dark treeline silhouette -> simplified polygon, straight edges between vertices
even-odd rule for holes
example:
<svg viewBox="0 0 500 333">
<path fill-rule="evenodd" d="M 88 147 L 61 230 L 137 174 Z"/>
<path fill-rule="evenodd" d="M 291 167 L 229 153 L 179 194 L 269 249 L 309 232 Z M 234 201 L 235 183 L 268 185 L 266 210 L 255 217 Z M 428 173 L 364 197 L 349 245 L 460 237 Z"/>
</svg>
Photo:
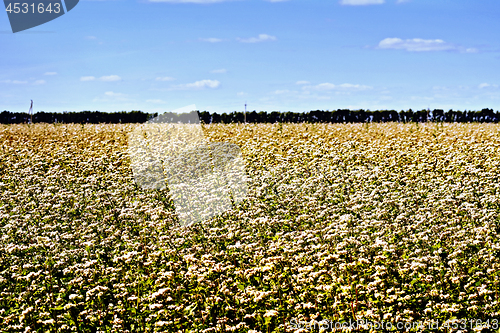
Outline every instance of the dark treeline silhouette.
<svg viewBox="0 0 500 333">
<path fill-rule="evenodd" d="M 45 112 L 41 111 L 33 114 L 33 123 L 105 123 L 143 123 L 156 116 L 156 114 L 151 114 L 140 111 L 132 111 L 128 112 L 124 111 L 120 112 L 109 113 L 97 111 L 65 112 L 61 113 L 49 112 Z M 15 113 L 7 111 L 0 112 L 0 123 L 5 124 L 26 123 L 30 122 L 30 115 L 27 113 Z"/>
<path fill-rule="evenodd" d="M 486 108 L 479 111 L 457 111 L 453 110 L 445 111 L 441 109 L 414 111 L 410 109 L 406 111 L 384 110 L 371 111 L 362 109 L 358 110 L 341 109 L 330 111 L 319 110 L 306 112 L 280 112 L 274 111 L 269 113 L 264 111 L 256 112 L 257 111 L 247 112 L 246 117 L 247 123 L 273 123 L 280 122 L 299 123 L 303 122 L 312 123 L 352 123 L 375 122 L 425 122 L 429 121 L 440 122 L 500 122 L 500 112 Z M 120 112 L 109 113 L 97 111 L 51 113 L 42 111 L 33 114 L 33 123 L 143 123 L 156 117 L 157 113 L 151 114 L 140 111 Z M 237 112 L 217 114 L 206 111 L 198 112 L 201 121 L 206 124 L 215 123 L 243 123 L 245 119 L 244 112 Z M 26 113 L 15 113 L 3 110 L 0 114 L 0 124 L 30 123 L 30 115 Z M 167 113 L 168 117 L 173 120 L 177 117 L 181 122 L 184 116 Z"/>
<path fill-rule="evenodd" d="M 384 110 L 371 111 L 369 110 L 360 110 L 338 109 L 339 110 L 327 111 L 320 110 L 305 112 L 278 112 L 274 111 L 269 113 L 262 111 L 258 112 L 254 111 L 246 113 L 246 121 L 249 123 L 270 123 L 283 122 L 298 123 L 302 122 L 315 123 L 352 123 L 375 122 L 425 122 L 429 121 L 446 122 L 500 122 L 500 112 L 495 112 L 491 109 L 483 109 L 480 111 L 458 111 L 450 110 L 446 112 L 442 109 L 413 111 L 412 108 L 406 111 Z M 233 123 L 244 122 L 244 112 L 237 112 L 218 114 L 204 111 L 199 113 L 200 119 L 205 123 Z"/>
</svg>

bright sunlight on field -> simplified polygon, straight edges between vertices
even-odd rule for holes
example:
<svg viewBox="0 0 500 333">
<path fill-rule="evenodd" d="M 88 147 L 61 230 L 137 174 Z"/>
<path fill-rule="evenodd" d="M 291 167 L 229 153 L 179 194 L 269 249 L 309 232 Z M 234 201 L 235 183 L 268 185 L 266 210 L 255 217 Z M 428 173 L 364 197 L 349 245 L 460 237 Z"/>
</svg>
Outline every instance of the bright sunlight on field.
<svg viewBox="0 0 500 333">
<path fill-rule="evenodd" d="M 362 320 L 393 322 L 429 322 L 433 320 L 491 320 L 499 317 L 498 285 L 500 270 L 500 126 L 492 124 L 385 124 L 297 124 L 213 125 L 204 127 L 205 135 L 213 141 L 231 142 L 241 146 L 248 178 L 248 198 L 220 216 L 187 227 L 179 226 L 168 190 L 141 190 L 134 182 L 127 153 L 127 134 L 136 125 L 12 125 L 0 127 L 0 332 L 97 332 L 280 332 L 301 331 L 300 322 Z M 469 324 L 464 331 L 473 331 Z"/>
</svg>

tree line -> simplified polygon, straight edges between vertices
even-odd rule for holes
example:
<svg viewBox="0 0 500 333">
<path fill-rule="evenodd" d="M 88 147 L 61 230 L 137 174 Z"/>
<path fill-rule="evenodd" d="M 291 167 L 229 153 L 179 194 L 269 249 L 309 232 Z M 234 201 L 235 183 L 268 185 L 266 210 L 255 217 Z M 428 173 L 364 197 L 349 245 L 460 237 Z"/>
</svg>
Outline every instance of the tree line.
<svg viewBox="0 0 500 333">
<path fill-rule="evenodd" d="M 41 111 L 33 114 L 32 119 L 33 123 L 90 123 L 94 124 L 99 123 L 143 123 L 156 116 L 151 114 L 140 111 L 132 111 L 128 112 L 124 111 L 111 113 L 96 111 L 66 112 L 61 113 L 53 112 L 47 112 Z M 31 115 L 27 113 L 16 113 L 8 111 L 4 111 L 0 113 L 0 123 L 5 124 L 10 124 L 29 123 L 31 119 Z"/>
<path fill-rule="evenodd" d="M 425 122 L 429 121 L 442 122 L 500 122 L 500 112 L 488 108 L 477 111 L 459 111 L 453 110 L 445 111 L 441 109 L 412 111 L 412 109 L 399 111 L 393 110 L 379 110 L 373 111 L 360 109 L 360 110 L 339 109 L 330 111 L 318 110 L 306 112 L 278 112 L 254 111 L 245 113 L 237 111 L 229 113 L 211 113 L 207 111 L 197 111 L 200 119 L 204 124 L 217 123 L 243 123 L 246 117 L 246 123 L 275 123 L 280 122 L 299 123 L 303 122 L 312 123 L 353 123 L 376 122 Z M 124 111 L 111 113 L 96 111 L 66 112 L 61 113 L 51 112 L 38 112 L 31 115 L 27 113 L 17 113 L 3 110 L 0 114 L 0 123 L 5 124 L 29 123 L 32 118 L 32 123 L 143 123 L 158 116 L 157 112 L 153 114 L 140 111 Z M 170 118 L 182 121 L 183 115 L 168 113 Z"/>
</svg>

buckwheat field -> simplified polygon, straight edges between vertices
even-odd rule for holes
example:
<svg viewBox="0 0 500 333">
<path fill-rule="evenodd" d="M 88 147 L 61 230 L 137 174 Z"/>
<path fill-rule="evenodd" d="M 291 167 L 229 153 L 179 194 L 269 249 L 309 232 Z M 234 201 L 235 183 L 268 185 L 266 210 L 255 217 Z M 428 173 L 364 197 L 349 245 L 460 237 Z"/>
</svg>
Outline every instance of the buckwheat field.
<svg viewBox="0 0 500 333">
<path fill-rule="evenodd" d="M 500 261 L 500 125 L 491 124 L 385 124 L 264 124 L 204 125 L 204 133 L 211 141 L 236 143 L 241 149 L 248 178 L 248 198 L 221 215 L 186 227 L 180 225 L 168 190 L 143 190 L 135 184 L 127 151 L 127 135 L 136 125 L 62 125 L 58 124 L 4 125 L 0 126 L 0 332 L 304 332 L 320 329 L 304 323 L 363 321 L 401 323 L 450 323 L 437 331 L 497 331 L 493 324 L 500 318 L 499 289 Z M 411 331 L 432 331 L 424 326 Z M 471 320 L 491 325 L 472 325 Z"/>
</svg>

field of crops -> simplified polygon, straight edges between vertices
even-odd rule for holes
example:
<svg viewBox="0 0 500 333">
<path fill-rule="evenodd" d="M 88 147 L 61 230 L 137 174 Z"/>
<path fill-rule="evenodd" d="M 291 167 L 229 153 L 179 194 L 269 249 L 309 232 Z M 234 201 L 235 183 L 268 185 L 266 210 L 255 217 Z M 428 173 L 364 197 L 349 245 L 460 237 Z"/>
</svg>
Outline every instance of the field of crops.
<svg viewBox="0 0 500 333">
<path fill-rule="evenodd" d="M 499 286 L 500 264 L 500 126 L 492 124 L 291 124 L 215 125 L 203 127 L 210 141 L 231 142 L 240 145 L 248 177 L 248 198 L 220 216 L 186 227 L 179 225 L 168 190 L 142 190 L 134 182 L 127 151 L 127 134 L 137 125 L 1 125 L 0 134 L 0 332 L 291 332 L 308 331 L 304 323 L 355 321 L 425 323 L 450 320 L 464 332 L 482 329 L 469 320 L 500 320 Z"/>
</svg>

